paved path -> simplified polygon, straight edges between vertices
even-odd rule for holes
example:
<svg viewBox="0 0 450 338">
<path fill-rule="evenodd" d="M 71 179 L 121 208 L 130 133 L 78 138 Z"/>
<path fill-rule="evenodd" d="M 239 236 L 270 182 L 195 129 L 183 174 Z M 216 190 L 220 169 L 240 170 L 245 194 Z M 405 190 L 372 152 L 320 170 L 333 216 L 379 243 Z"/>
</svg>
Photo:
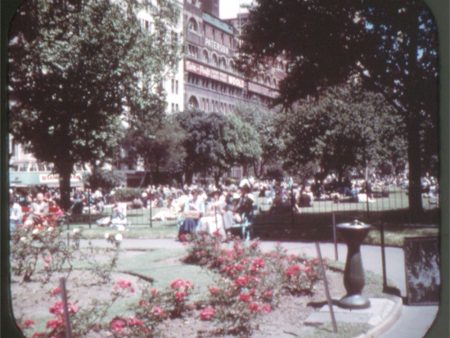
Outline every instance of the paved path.
<svg viewBox="0 0 450 338">
<path fill-rule="evenodd" d="M 420 338 L 424 337 L 435 318 L 438 310 L 438 306 L 410 306 L 404 305 L 402 309 L 402 314 L 399 320 L 388 331 L 381 335 L 381 338 Z M 389 286 L 395 286 L 400 290 L 402 297 L 406 296 L 404 260 L 403 250 L 399 248 L 389 248 L 386 248 L 386 263 L 387 277 Z M 135 249 L 166 248 L 182 248 L 183 244 L 172 239 L 125 239 L 122 244 L 123 248 Z M 381 252 L 381 248 L 374 246 L 362 246 L 361 251 L 364 269 L 382 275 Z M 293 242 L 283 242 L 282 246 L 290 252 L 304 254 L 310 257 L 317 257 L 315 243 Z M 323 258 L 335 259 L 335 249 L 333 244 L 329 243 L 322 243 L 320 246 Z M 338 260 L 342 262 L 346 261 L 347 247 L 343 244 L 338 244 Z M 273 248 L 277 242 L 264 241 L 260 243 L 263 250 L 269 250 Z M 104 240 L 92 240 L 93 246 L 105 246 L 110 245 Z"/>
</svg>

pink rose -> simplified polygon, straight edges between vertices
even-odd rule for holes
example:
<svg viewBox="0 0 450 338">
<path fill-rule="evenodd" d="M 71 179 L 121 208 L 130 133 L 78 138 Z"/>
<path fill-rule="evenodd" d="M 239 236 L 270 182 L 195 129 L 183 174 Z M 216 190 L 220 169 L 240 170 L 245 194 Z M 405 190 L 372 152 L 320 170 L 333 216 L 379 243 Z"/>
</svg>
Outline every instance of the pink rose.
<svg viewBox="0 0 450 338">
<path fill-rule="evenodd" d="M 211 307 L 208 307 L 204 309 L 200 312 L 200 319 L 205 321 L 210 320 L 215 316 L 215 309 Z"/>
</svg>

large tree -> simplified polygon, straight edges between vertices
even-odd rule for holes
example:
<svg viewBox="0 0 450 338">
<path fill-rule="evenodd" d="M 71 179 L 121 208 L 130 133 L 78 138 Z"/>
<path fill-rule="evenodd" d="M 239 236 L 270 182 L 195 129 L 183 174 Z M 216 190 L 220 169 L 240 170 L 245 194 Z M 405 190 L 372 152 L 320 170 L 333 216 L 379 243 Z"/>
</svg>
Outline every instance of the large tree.
<svg viewBox="0 0 450 338">
<path fill-rule="evenodd" d="M 298 1 L 284 0 L 257 0 L 255 5 L 250 11 L 249 21 L 245 28 L 243 38 L 244 42 L 240 51 L 242 69 L 249 72 L 256 62 L 265 63 L 269 59 L 280 55 L 288 60 L 287 76 L 281 84 L 280 102 L 286 105 L 308 96 L 316 96 L 326 88 L 346 81 L 350 75 L 357 73 L 361 76 L 365 88 L 382 93 L 404 118 L 408 148 L 409 180 L 409 207 L 412 213 L 420 214 L 422 210 L 420 179 L 423 171 L 424 154 L 437 154 L 436 140 L 437 102 L 437 48 L 436 27 L 431 13 L 422 2 L 413 0 L 374 1 L 368 0 L 361 1 L 349 0 L 338 1 L 318 0 L 302 0 Z"/>
<path fill-rule="evenodd" d="M 180 126 L 173 115 L 168 115 L 163 118 L 161 123 L 145 124 L 140 124 L 136 126 L 130 126 L 122 143 L 123 147 L 127 154 L 126 159 L 131 163 L 136 164 L 139 160 L 143 160 L 144 167 L 146 171 L 150 172 L 152 183 L 163 175 L 176 176 L 182 174 L 186 153 L 183 146 L 186 137 L 185 132 Z"/>
<path fill-rule="evenodd" d="M 170 37 L 170 27 L 174 27 L 178 17 L 177 8 L 168 0 L 159 1 L 159 7 L 152 6 L 150 1 L 77 0 L 43 1 L 27 0 L 20 8 L 11 25 L 9 48 L 8 52 L 10 109 L 10 127 L 14 138 L 25 145 L 39 160 L 52 163 L 60 177 L 61 203 L 64 208 L 69 208 L 70 178 L 75 164 L 102 161 L 111 156 L 117 145 L 121 121 L 125 115 L 130 123 L 136 120 L 133 116 L 161 114 L 160 104 L 162 94 L 158 87 L 168 67 L 176 63 L 177 49 Z M 137 14 L 145 5 L 154 18 L 154 29 L 150 32 L 141 27 Z"/>
<path fill-rule="evenodd" d="M 258 132 L 259 143 L 261 150 L 260 156 L 254 156 L 252 161 L 253 169 L 256 177 L 261 177 L 264 173 L 267 165 L 272 164 L 279 163 L 279 156 L 284 147 L 283 140 L 281 136 L 282 125 L 281 125 L 279 120 L 280 114 L 279 113 L 280 108 L 272 109 L 272 110 L 257 104 L 247 103 L 249 104 L 239 104 L 236 109 L 236 114 L 244 121 L 252 125 Z"/>
<path fill-rule="evenodd" d="M 284 153 L 286 162 L 293 168 L 304 169 L 298 167 L 298 164 L 314 163 L 320 170 L 321 180 L 329 173 L 335 173 L 341 182 L 353 170 L 391 168 L 391 173 L 395 173 L 395 168 L 404 168 L 406 161 L 406 144 L 404 134 L 405 127 L 395 109 L 384 99 L 382 95 L 364 91 L 354 85 L 344 85 L 329 88 L 316 100 L 303 100 L 286 115 L 285 131 L 284 135 L 286 147 Z"/>
<path fill-rule="evenodd" d="M 184 148 L 186 152 L 184 167 L 187 182 L 191 183 L 193 175 L 197 173 L 213 175 L 217 183 L 221 176 L 234 165 L 245 165 L 252 161 L 255 156 L 260 156 L 261 150 L 259 145 L 257 133 L 251 125 L 242 120 L 237 116 L 218 113 L 207 113 L 199 111 L 186 111 L 178 114 L 176 118 L 186 133 L 186 137 L 184 143 Z"/>
</svg>

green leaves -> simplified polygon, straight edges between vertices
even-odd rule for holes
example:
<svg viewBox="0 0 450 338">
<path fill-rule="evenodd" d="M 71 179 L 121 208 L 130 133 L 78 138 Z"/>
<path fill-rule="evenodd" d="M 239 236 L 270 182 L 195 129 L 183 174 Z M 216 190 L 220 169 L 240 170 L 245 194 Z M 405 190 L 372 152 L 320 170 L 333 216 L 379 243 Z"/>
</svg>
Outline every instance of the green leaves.
<svg viewBox="0 0 450 338">
<path fill-rule="evenodd" d="M 39 160 L 54 163 L 56 168 L 71 167 L 76 163 L 84 163 L 96 159 L 104 161 L 112 157 L 121 136 L 121 116 L 127 112 L 130 122 L 139 122 L 145 119 L 149 124 L 162 120 L 164 96 L 155 89 L 176 58 L 178 52 L 175 45 L 163 42 L 154 45 L 155 37 L 174 26 L 177 13 L 173 5 L 165 4 L 168 8 L 153 11 L 158 17 L 155 21 L 164 22 L 164 29 L 156 29 L 150 34 L 142 30 L 137 17 L 138 5 L 133 1 L 125 1 L 127 13 L 115 2 L 107 0 L 80 0 L 75 3 L 64 1 L 53 2 L 41 1 L 25 1 L 12 25 L 10 38 L 9 75 L 11 132 L 18 141 L 29 145 L 32 152 Z"/>
<path fill-rule="evenodd" d="M 333 172 L 340 175 L 353 168 L 363 168 L 368 164 L 375 168 L 390 167 L 393 172 L 397 168 L 404 166 L 406 159 L 406 142 L 404 132 L 405 127 L 402 119 L 381 95 L 363 91 L 357 87 L 350 86 L 332 87 L 316 100 L 304 100 L 286 116 L 290 123 L 286 125 L 286 147 L 285 154 L 292 168 L 299 164 L 311 163 L 317 161 L 325 172 Z"/>
</svg>

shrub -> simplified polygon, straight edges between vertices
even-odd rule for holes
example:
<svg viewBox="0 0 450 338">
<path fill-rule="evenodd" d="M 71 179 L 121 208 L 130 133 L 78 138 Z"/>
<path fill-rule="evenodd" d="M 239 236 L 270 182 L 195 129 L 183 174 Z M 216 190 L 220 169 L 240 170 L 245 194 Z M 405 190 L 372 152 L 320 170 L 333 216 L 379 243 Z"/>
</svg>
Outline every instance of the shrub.
<svg viewBox="0 0 450 338">
<path fill-rule="evenodd" d="M 144 192 L 144 189 L 136 188 L 122 188 L 114 190 L 114 198 L 116 202 L 131 202 L 136 198 L 140 198 L 142 193 Z"/>
<path fill-rule="evenodd" d="M 34 225 L 25 225 L 16 229 L 12 234 L 11 243 L 11 260 L 12 272 L 18 276 L 22 276 L 22 281 L 29 282 L 34 274 L 39 263 L 42 264 L 45 275 L 44 282 L 48 281 L 53 272 L 61 272 L 65 268 L 71 269 L 71 264 L 75 252 L 79 250 L 79 246 L 81 235 L 80 229 L 76 229 L 65 238 L 61 235 L 63 231 L 53 218 L 44 218 L 40 222 Z M 70 243 L 66 241 L 70 236 Z"/>
</svg>

